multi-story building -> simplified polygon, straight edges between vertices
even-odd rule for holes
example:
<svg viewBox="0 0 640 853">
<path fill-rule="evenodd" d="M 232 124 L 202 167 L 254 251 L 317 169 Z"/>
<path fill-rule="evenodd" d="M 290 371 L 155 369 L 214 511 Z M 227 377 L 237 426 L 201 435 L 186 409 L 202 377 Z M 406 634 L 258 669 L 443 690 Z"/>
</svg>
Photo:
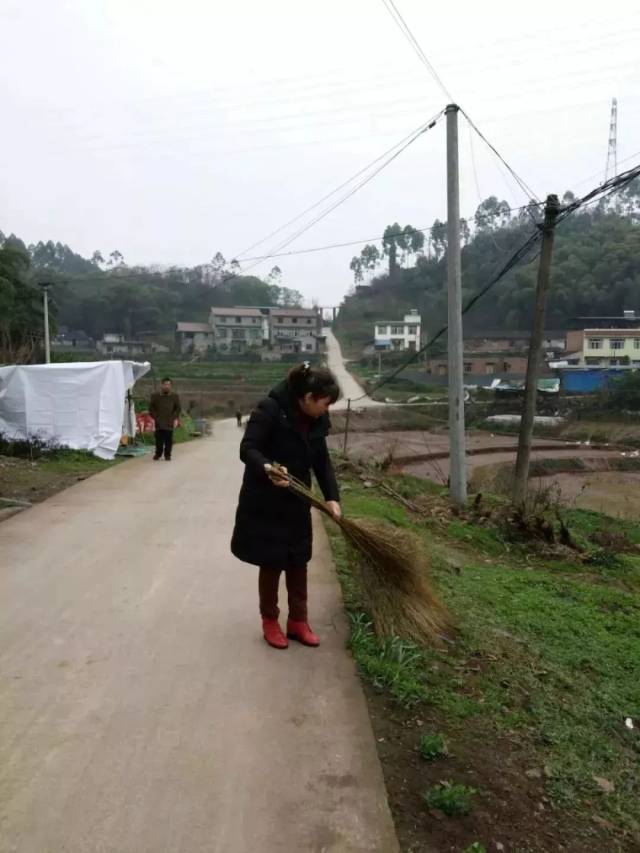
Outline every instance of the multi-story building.
<svg viewBox="0 0 640 853">
<path fill-rule="evenodd" d="M 315 309 L 289 308 L 270 308 L 270 344 L 272 348 L 283 353 L 316 353 L 319 348 L 319 342 L 322 338 L 322 320 L 321 313 Z"/>
<path fill-rule="evenodd" d="M 278 358 L 282 354 L 290 353 L 313 354 L 319 352 L 324 341 L 322 330 L 322 312 L 316 309 L 260 307 L 214 307 L 210 309 L 209 323 L 178 323 L 176 333 L 180 352 L 203 352 L 213 347 L 220 353 L 242 353 L 255 350 L 262 351 L 263 357 Z"/>
<path fill-rule="evenodd" d="M 200 323 L 178 322 L 176 328 L 176 336 L 178 347 L 181 353 L 185 354 L 190 353 L 197 354 L 205 352 L 213 346 L 214 340 L 214 332 L 210 325 L 206 323 Z"/>
<path fill-rule="evenodd" d="M 374 344 L 376 349 L 401 351 L 405 350 L 414 351 L 420 347 L 421 339 L 421 318 L 417 309 L 412 309 L 409 314 L 405 315 L 403 321 L 393 320 L 379 320 L 375 322 L 374 337 Z"/>
<path fill-rule="evenodd" d="M 640 328 L 588 328 L 581 330 L 567 332 L 567 354 L 563 362 L 556 362 L 558 366 L 579 368 L 640 367 Z"/>
<path fill-rule="evenodd" d="M 209 325 L 213 330 L 215 347 L 220 352 L 241 353 L 262 347 L 268 327 L 261 309 L 256 307 L 243 308 L 239 307 L 224 308 L 220 307 L 213 307 L 210 312 Z"/>
</svg>

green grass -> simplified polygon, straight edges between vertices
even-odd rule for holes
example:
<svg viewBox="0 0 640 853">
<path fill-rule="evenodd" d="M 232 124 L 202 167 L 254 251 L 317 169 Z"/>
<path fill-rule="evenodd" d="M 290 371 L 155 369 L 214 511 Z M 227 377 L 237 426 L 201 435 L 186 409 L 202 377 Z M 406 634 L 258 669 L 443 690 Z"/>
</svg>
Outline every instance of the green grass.
<svg viewBox="0 0 640 853">
<path fill-rule="evenodd" d="M 45 456 L 39 461 L 39 465 L 44 471 L 68 474 L 93 474 L 111 467 L 122 460 L 102 460 L 87 452 L 68 450 L 58 451 L 50 457 Z"/>
<path fill-rule="evenodd" d="M 251 384 L 275 384 L 282 379 L 291 365 L 275 362 L 191 362 L 172 360 L 153 362 L 153 375 L 149 374 L 144 378 L 155 378 L 159 381 L 165 374 L 173 379 L 205 379 L 229 384 L 239 381 Z"/>
<path fill-rule="evenodd" d="M 347 550 L 334 530 L 331 539 L 351 621 L 353 654 L 363 677 L 403 706 L 430 705 L 438 715 L 449 742 L 472 721 L 487 737 L 516 736 L 526 745 L 531 761 L 545 767 L 547 794 L 559 805 L 587 815 L 595 810 L 619 826 L 635 832 L 640 821 L 640 730 L 625 727 L 625 717 L 640 721 L 640 555 L 633 554 L 633 543 L 640 543 L 640 525 L 584 510 L 572 510 L 566 515 L 573 534 L 606 556 L 586 564 L 576 560 L 544 559 L 525 545 L 506 541 L 497 529 L 454 518 L 446 527 L 414 516 L 376 489 L 364 489 L 360 480 L 352 480 L 342 498 L 346 515 L 382 518 L 417 530 L 431 558 L 434 582 L 456 621 L 455 645 L 446 649 L 425 649 L 378 640 L 361 605 L 357 581 L 348 564 Z M 604 532 L 623 535 L 609 547 L 597 546 L 594 540 Z M 397 478 L 394 485 L 418 493 L 418 483 Z M 593 777 L 612 781 L 615 790 L 604 794 Z M 425 484 L 425 493 L 433 494 L 432 487 Z M 616 543 L 628 543 L 618 551 Z"/>
</svg>

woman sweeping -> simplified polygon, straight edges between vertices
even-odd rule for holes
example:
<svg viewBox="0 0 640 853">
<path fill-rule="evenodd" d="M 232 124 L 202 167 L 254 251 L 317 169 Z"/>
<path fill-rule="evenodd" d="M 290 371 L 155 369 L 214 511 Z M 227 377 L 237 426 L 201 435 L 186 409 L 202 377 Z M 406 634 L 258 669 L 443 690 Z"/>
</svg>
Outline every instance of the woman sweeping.
<svg viewBox="0 0 640 853">
<path fill-rule="evenodd" d="M 231 546 L 232 553 L 242 561 L 259 566 L 259 600 L 265 641 L 275 648 L 284 649 L 288 646 L 287 636 L 309 646 L 319 646 L 319 639 L 309 627 L 307 612 L 307 567 L 312 551 L 312 531 L 310 507 L 288 489 L 286 472 L 310 485 L 313 471 L 324 496 L 334 514 L 340 515 L 339 491 L 326 444 L 326 437 L 330 428 L 328 411 L 341 392 L 330 370 L 312 367 L 306 362 L 289 372 L 286 379 L 272 390 L 267 398 L 261 401 L 249 419 L 240 447 L 240 458 L 246 465 Z M 280 575 L 285 572 L 289 608 L 286 638 L 279 625 L 278 591 Z M 279 472 L 272 467 L 274 462 L 286 470 Z"/>
</svg>

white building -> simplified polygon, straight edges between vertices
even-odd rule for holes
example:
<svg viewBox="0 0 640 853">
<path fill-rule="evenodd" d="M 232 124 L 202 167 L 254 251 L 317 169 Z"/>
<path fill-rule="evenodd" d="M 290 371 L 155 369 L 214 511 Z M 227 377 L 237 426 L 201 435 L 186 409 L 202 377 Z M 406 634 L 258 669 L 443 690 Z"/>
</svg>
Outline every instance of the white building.
<svg viewBox="0 0 640 853">
<path fill-rule="evenodd" d="M 144 355 L 150 350 L 150 346 L 143 341 L 139 340 L 127 340 L 124 335 L 119 333 L 104 333 L 102 340 L 98 341 L 96 345 L 97 351 L 104 355 L 108 355 L 112 357 L 115 355 L 124 356 Z"/>
<path fill-rule="evenodd" d="M 421 339 L 421 318 L 416 308 L 412 309 L 402 321 L 394 320 L 382 320 L 376 321 L 374 332 L 375 349 L 382 349 L 400 351 L 414 351 L 420 347 Z"/>
</svg>

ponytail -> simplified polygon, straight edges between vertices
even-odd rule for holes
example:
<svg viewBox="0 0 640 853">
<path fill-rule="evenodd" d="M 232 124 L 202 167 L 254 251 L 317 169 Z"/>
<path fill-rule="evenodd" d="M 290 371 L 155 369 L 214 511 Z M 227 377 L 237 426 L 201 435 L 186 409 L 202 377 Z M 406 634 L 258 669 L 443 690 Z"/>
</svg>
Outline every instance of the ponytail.
<svg viewBox="0 0 640 853">
<path fill-rule="evenodd" d="M 306 361 L 291 369 L 287 375 L 287 384 L 291 395 L 297 399 L 302 399 L 310 392 L 315 399 L 329 397 L 332 404 L 340 397 L 340 388 L 333 374 L 327 368 L 313 367 Z"/>
</svg>

